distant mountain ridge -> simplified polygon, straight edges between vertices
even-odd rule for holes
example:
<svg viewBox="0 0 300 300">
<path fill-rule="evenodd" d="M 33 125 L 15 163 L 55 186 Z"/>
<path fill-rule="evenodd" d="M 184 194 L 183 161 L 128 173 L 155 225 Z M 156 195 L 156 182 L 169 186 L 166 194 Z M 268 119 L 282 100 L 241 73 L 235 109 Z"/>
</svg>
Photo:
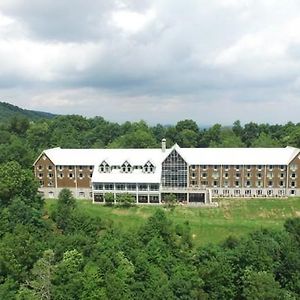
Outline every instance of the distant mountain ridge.
<svg viewBox="0 0 300 300">
<path fill-rule="evenodd" d="M 42 119 L 49 119 L 54 117 L 57 115 L 50 113 L 37 111 L 31 110 L 23 109 L 17 106 L 4 102 L 0 102 L 0 122 L 4 121 L 16 115 L 26 117 L 29 119 L 33 120 Z"/>
</svg>

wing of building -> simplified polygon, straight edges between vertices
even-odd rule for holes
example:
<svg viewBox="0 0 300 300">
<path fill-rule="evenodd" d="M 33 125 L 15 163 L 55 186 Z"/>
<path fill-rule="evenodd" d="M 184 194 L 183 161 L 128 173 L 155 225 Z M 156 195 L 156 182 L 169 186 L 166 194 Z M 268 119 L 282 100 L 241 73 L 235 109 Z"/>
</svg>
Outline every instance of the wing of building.
<svg viewBox="0 0 300 300">
<path fill-rule="evenodd" d="M 57 197 L 62 188 L 69 188 L 77 198 L 88 198 L 96 202 L 105 202 L 105 195 L 112 193 L 116 202 L 120 194 L 129 193 L 134 197 L 137 203 L 161 203 L 168 194 L 175 194 L 178 200 L 185 203 L 211 203 L 211 197 L 279 197 L 300 195 L 300 162 L 299 149 L 291 147 L 281 148 L 181 148 L 176 144 L 168 150 L 163 139 L 161 148 L 151 149 L 68 149 L 54 148 L 43 151 L 34 163 L 34 173 L 40 184 L 40 191 L 48 198 Z"/>
</svg>

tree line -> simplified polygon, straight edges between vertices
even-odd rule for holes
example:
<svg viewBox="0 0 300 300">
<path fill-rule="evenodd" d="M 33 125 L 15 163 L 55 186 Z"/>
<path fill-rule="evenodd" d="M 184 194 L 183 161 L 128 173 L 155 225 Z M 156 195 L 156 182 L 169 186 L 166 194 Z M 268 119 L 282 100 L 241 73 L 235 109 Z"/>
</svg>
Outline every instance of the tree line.
<svg viewBox="0 0 300 300">
<path fill-rule="evenodd" d="M 52 300 L 141 299 L 288 299 L 300 299 L 300 218 L 287 219 L 282 230 L 271 230 L 261 229 L 242 238 L 229 237 L 221 244 L 202 247 L 194 247 L 189 221 L 181 225 L 174 224 L 167 216 L 165 209 L 158 208 L 152 216 L 142 225 L 130 231 L 122 230 L 106 220 L 89 214 L 77 208 L 76 201 L 68 189 L 62 190 L 55 205 L 45 207 L 43 199 L 37 194 L 37 185 L 30 171 L 25 170 L 16 162 L 8 162 L 0 166 L 0 299 L 37 300 Z"/>
<path fill-rule="evenodd" d="M 65 116 L 58 116 L 52 119 L 44 119 L 33 121 L 20 116 L 15 116 L 4 123 L 0 124 L 0 164 L 9 161 L 18 161 L 23 167 L 30 168 L 39 153 L 45 149 L 54 147 L 71 148 L 145 148 L 160 147 L 161 139 L 166 137 L 168 148 L 176 143 L 182 147 L 283 147 L 288 146 L 300 147 L 300 123 L 289 122 L 283 125 L 258 124 L 253 122 L 241 125 L 240 121 L 235 121 L 232 126 L 223 126 L 215 124 L 208 128 L 200 128 L 194 120 L 182 120 L 173 125 L 166 126 L 159 124 L 152 126 L 143 121 L 135 122 L 126 122 L 122 124 L 108 121 L 101 117 L 87 118 L 76 115 L 69 115 Z"/>
</svg>

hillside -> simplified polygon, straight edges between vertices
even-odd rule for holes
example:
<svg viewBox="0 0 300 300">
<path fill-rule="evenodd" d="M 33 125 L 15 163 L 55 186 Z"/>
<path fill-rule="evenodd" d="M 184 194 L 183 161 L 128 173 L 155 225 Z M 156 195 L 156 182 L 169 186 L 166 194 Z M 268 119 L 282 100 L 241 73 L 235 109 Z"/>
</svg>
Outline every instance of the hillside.
<svg viewBox="0 0 300 300">
<path fill-rule="evenodd" d="M 54 117 L 56 115 L 49 113 L 36 111 L 23 109 L 17 106 L 4 102 L 0 102 L 0 122 L 4 121 L 16 115 L 23 116 L 28 118 L 32 120 L 35 120 L 43 118 L 49 119 Z"/>
<path fill-rule="evenodd" d="M 282 229 L 285 221 L 289 218 L 298 217 L 300 210 L 300 198 L 277 199 L 227 199 L 219 200 L 219 208 L 194 208 L 181 206 L 177 207 L 173 210 L 163 208 L 169 218 L 176 224 L 183 225 L 187 220 L 189 223 L 194 242 L 196 246 L 204 246 L 211 243 L 216 244 L 221 242 L 230 236 L 237 237 L 242 237 L 254 231 L 262 228 L 278 230 Z M 143 225 L 146 221 L 158 208 L 157 206 L 134 206 L 130 208 L 112 207 L 94 204 L 89 201 L 80 200 L 77 203 L 81 211 L 86 213 L 92 217 L 99 217 L 114 224 L 119 228 L 131 231 Z M 48 199 L 46 202 L 46 211 L 51 212 L 57 201 Z"/>
</svg>

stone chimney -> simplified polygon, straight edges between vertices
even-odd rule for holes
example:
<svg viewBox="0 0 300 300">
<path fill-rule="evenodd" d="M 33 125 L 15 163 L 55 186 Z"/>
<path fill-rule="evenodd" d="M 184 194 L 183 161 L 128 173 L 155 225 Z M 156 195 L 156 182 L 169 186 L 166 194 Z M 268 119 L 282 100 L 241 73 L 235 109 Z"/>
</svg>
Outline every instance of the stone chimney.
<svg viewBox="0 0 300 300">
<path fill-rule="evenodd" d="M 161 146 L 162 152 L 165 152 L 166 150 L 166 140 L 164 137 L 161 142 Z"/>
</svg>

